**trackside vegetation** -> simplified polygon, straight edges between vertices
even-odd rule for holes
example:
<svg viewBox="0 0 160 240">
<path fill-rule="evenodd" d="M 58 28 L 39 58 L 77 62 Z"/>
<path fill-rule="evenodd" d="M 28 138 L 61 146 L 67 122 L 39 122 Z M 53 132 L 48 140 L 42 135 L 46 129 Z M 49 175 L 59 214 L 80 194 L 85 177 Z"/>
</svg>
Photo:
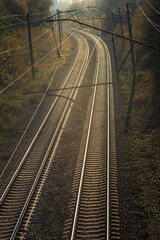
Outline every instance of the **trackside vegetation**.
<svg viewBox="0 0 160 240">
<path fill-rule="evenodd" d="M 34 60 L 35 78 L 32 78 L 31 70 L 30 57 L 28 38 L 27 22 L 26 13 L 30 12 L 30 22 L 31 26 L 50 15 L 49 10 L 52 1 L 38 1 L 34 0 L 30 1 L 0 1 L 0 13 L 1 11 L 0 20 L 0 92 L 15 81 L 16 82 L 0 95 L 0 110 L 1 108 L 0 123 L 0 172 L 2 171 L 14 148 L 21 136 L 32 115 L 33 114 L 49 83 L 59 60 L 57 54 L 55 41 L 49 24 L 45 23 L 31 29 L 32 44 Z M 67 40 L 62 47 L 62 56 L 60 60 L 60 66 L 65 63 L 67 55 L 69 55 L 71 49 L 70 40 Z M 55 34 L 57 39 L 57 44 L 59 44 L 57 23 L 54 27 Z M 68 36 L 64 34 L 63 40 Z M 35 94 L 31 92 L 40 92 Z"/>
<path fill-rule="evenodd" d="M 160 69 L 159 65 L 160 59 L 160 52 L 135 44 L 134 49 L 136 68 L 136 78 L 133 83 L 133 79 L 130 54 L 119 74 L 120 83 L 114 85 L 115 91 L 116 125 L 117 160 L 118 166 L 119 211 L 120 213 L 121 235 L 121 239 L 151 239 L 158 240 L 160 233 L 160 155 L 160 93 Z M 152 45 L 158 47 L 160 43 L 160 34 L 158 26 L 160 26 L 160 20 L 159 16 L 160 8 L 158 0 L 148 0 L 149 4 L 143 2 L 140 6 L 144 12 L 155 24 L 156 28 L 151 23 L 144 15 L 136 3 L 136 1 L 114 1 L 118 3 L 114 5 L 113 1 L 104 1 L 107 5 L 107 8 L 113 7 L 121 9 L 124 36 L 129 37 L 128 30 L 128 25 L 125 7 L 126 2 L 129 2 L 133 39 L 135 39 Z M 116 53 L 118 65 L 120 67 L 130 48 L 129 42 L 125 41 L 123 47 L 121 39 L 115 38 Z M 110 22 L 110 30 L 121 35 L 119 16 L 115 14 L 115 20 L 114 24 Z M 108 28 L 106 19 L 103 27 Z M 107 36 L 106 40 L 111 42 L 111 38 Z M 108 18 L 112 16 L 108 10 Z M 116 75 L 113 76 L 116 80 Z"/>
</svg>

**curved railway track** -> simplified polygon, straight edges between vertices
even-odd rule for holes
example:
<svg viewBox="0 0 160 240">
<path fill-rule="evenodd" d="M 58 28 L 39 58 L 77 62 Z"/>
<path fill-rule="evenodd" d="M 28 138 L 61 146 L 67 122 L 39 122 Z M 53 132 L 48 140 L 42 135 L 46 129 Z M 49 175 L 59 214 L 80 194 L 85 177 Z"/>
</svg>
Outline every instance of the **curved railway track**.
<svg viewBox="0 0 160 240">
<path fill-rule="evenodd" d="M 110 56 L 107 48 L 101 39 L 94 35 L 82 32 L 95 42 L 97 50 L 97 65 L 95 71 L 93 95 L 92 100 L 88 109 L 88 119 L 86 119 L 82 141 L 77 164 L 73 186 L 73 198 L 70 203 L 71 218 L 67 221 L 64 230 L 64 239 L 78 240 L 79 239 L 120 239 L 118 209 L 118 200 L 113 198 L 117 198 L 116 184 L 109 180 L 113 174 L 110 168 L 115 168 L 115 163 L 111 162 L 110 152 L 110 144 L 112 152 L 112 156 L 115 152 L 115 147 L 113 150 L 114 138 L 109 137 L 113 132 L 114 128 L 113 119 L 114 119 L 113 112 L 113 90 L 110 84 L 112 80 Z M 98 85 L 102 83 L 106 83 L 106 87 Z M 110 129 L 110 120 L 112 120 L 112 129 Z M 112 145 L 109 140 L 111 139 Z M 112 118 L 110 115 L 111 112 Z"/>
<path fill-rule="evenodd" d="M 27 210 L 33 195 L 46 166 L 51 151 L 56 145 L 62 131 L 61 131 L 66 121 L 78 91 L 78 88 L 74 88 L 67 91 L 60 90 L 56 95 L 58 96 L 54 100 L 46 116 L 31 143 L 20 163 L 14 174 L 10 180 L 2 195 L 0 199 L 0 239 L 15 239 L 16 236 L 19 229 L 24 216 Z M 87 63 L 89 54 L 89 48 L 86 40 L 82 37 L 77 34 L 74 34 L 79 46 L 79 50 L 74 64 L 61 89 L 72 86 L 76 87 L 80 85 L 83 79 L 83 76 L 85 72 L 85 67 Z"/>
<path fill-rule="evenodd" d="M 24 239 L 31 221 L 32 216 L 36 208 L 37 203 L 43 187 L 46 180 L 58 147 L 60 140 L 63 136 L 63 132 L 65 128 L 80 86 L 85 84 L 85 75 L 89 64 L 95 50 L 97 51 L 97 57 L 96 66 L 93 71 L 92 94 L 86 106 L 86 114 L 80 146 L 76 166 L 72 190 L 72 198 L 69 205 L 70 213 L 70 218 L 66 221 L 62 238 L 74 240 L 83 239 L 120 239 L 119 226 L 117 192 L 116 173 L 116 166 L 114 132 L 113 88 L 111 84 L 112 80 L 110 55 L 106 46 L 101 39 L 94 35 L 81 31 L 73 34 L 79 46 L 74 64 L 60 89 L 55 92 L 51 106 L 40 127 L 28 148 L 15 172 L 5 188 L 0 199 L 0 239 Z M 88 47 L 91 40 L 94 46 L 92 50 Z"/>
</svg>

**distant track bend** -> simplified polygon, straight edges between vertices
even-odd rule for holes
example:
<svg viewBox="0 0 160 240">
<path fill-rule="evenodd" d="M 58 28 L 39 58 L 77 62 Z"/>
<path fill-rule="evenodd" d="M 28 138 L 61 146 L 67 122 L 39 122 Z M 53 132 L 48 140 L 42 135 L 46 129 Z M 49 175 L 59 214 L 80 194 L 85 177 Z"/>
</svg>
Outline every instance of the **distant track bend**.
<svg viewBox="0 0 160 240">
<path fill-rule="evenodd" d="M 76 98 L 81 88 L 85 86 L 85 74 L 95 51 L 97 56 L 96 65 L 92 72 L 92 86 L 90 86 L 92 94 L 86 106 L 86 115 L 84 121 L 83 131 L 76 165 L 72 190 L 72 198 L 69 205 L 70 213 L 70 218 L 66 220 L 62 239 L 69 239 L 73 240 L 84 239 L 120 239 L 118 209 L 118 204 L 116 171 L 116 161 L 115 138 L 114 119 L 113 92 L 111 62 L 108 49 L 102 40 L 95 35 L 82 31 L 77 31 L 73 35 L 77 42 L 78 46 L 77 54 L 74 63 L 59 90 L 57 89 L 53 95 L 53 101 L 36 134 L 30 144 L 22 159 L 19 160 L 19 164 L 12 177 L 5 184 L 0 200 L 0 239 L 24 239 L 29 226 L 44 184 L 46 180 L 58 147 L 61 138 L 63 138 L 63 132 L 67 124 L 69 117 L 72 113 L 72 107 L 76 102 Z M 91 41 L 93 49 L 89 46 Z"/>
<path fill-rule="evenodd" d="M 86 35 L 92 39 L 96 46 L 97 52 L 97 62 L 94 74 L 93 85 L 94 83 L 92 98 L 88 107 L 82 140 L 77 163 L 73 185 L 73 198 L 70 203 L 70 210 L 71 214 L 70 219 L 66 221 L 64 232 L 64 239 L 78 240 L 79 239 L 120 239 L 118 209 L 118 204 L 116 184 L 116 167 L 114 129 L 114 119 L 113 96 L 112 76 L 111 69 L 111 62 L 108 49 L 101 39 L 94 35 L 83 32 L 84 35 Z M 106 82 L 106 85 L 99 85 Z"/>
</svg>

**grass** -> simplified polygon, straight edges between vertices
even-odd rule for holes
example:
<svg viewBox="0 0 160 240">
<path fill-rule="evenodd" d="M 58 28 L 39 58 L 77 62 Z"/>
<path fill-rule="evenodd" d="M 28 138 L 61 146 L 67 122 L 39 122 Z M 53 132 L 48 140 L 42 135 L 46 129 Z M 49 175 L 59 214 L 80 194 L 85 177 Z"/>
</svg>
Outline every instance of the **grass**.
<svg viewBox="0 0 160 240">
<path fill-rule="evenodd" d="M 127 198 L 127 192 L 132 192 L 129 205 L 131 207 L 126 211 L 129 211 L 130 216 L 136 218 L 136 224 L 135 228 L 139 230 L 139 239 L 159 239 L 159 234 L 158 225 L 160 228 L 160 219 L 159 215 L 160 209 L 159 205 L 160 201 L 159 177 L 160 175 L 160 161 L 158 153 L 156 149 L 154 133 L 156 130 L 151 119 L 153 112 L 152 106 L 153 96 L 152 87 L 153 75 L 148 71 L 139 70 L 137 73 L 137 81 L 133 101 L 129 125 L 127 135 L 124 131 L 124 127 L 128 110 L 131 87 L 131 79 L 122 74 L 121 77 L 121 94 L 123 97 L 119 119 L 121 119 L 121 130 L 120 134 L 121 138 L 121 142 L 118 142 L 118 158 L 122 161 L 122 165 L 119 164 L 119 171 L 125 174 L 124 178 L 133 189 L 129 190 L 126 186 L 125 195 Z M 123 208 L 122 211 L 126 212 Z M 125 227 L 128 228 L 127 224 Z"/>
</svg>

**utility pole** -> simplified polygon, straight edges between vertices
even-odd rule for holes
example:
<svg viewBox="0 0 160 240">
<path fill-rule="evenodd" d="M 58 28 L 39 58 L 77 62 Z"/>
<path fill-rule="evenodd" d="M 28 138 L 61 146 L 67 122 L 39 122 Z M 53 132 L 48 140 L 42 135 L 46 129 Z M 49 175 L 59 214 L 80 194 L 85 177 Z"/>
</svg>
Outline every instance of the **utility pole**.
<svg viewBox="0 0 160 240">
<path fill-rule="evenodd" d="M 113 12 L 111 11 L 113 22 L 114 27 L 116 24 L 115 25 L 115 20 Z"/>
<path fill-rule="evenodd" d="M 128 22 L 129 34 L 130 40 L 131 38 L 130 44 L 131 52 L 131 56 L 132 66 L 133 78 L 135 81 L 135 76 L 136 72 L 135 68 L 135 64 L 134 51 L 132 47 L 133 42 L 132 41 L 132 32 L 130 18 L 129 8 L 129 4 L 127 3 L 126 2 L 127 16 Z"/>
<path fill-rule="evenodd" d="M 29 45 L 30 53 L 31 68 L 32 75 L 33 79 L 35 77 L 34 64 L 33 52 L 32 47 L 31 31 L 30 28 L 30 20 L 29 13 L 27 13 L 27 20 L 28 34 Z"/>
<path fill-rule="evenodd" d="M 92 14 L 93 25 L 94 27 L 94 19 L 93 10 L 92 8 L 91 14 Z"/>
<path fill-rule="evenodd" d="M 118 9 L 119 11 L 119 17 L 121 29 L 121 33 L 122 37 L 124 36 L 123 29 L 122 19 L 121 14 L 120 8 Z M 122 38 L 122 44 L 124 50 L 124 38 Z"/>
<path fill-rule="evenodd" d="M 53 36 L 55 41 L 57 52 L 58 57 L 60 60 L 60 55 L 59 48 L 58 47 L 56 38 L 53 26 L 53 23 L 50 23 L 52 30 Z"/>
<path fill-rule="evenodd" d="M 59 36 L 60 48 L 62 48 L 61 43 L 61 25 L 60 21 L 61 15 L 60 17 L 60 12 L 57 8 L 58 18 L 58 26 Z"/>
<path fill-rule="evenodd" d="M 119 84 L 119 80 L 118 69 L 117 63 L 116 52 L 115 47 L 114 38 L 112 34 L 112 40 L 113 50 L 115 62 L 116 71 L 117 79 L 117 80 Z"/>
<path fill-rule="evenodd" d="M 62 21 L 60 21 L 61 27 L 61 35 L 63 41 L 63 28 Z M 63 14 L 61 14 L 60 19 L 62 15 L 62 20 L 63 18 Z"/>
<path fill-rule="evenodd" d="M 93 26 L 94 26 L 94 22 L 93 9 L 92 11 L 90 6 L 86 8 L 90 9 L 89 10 L 90 15 L 92 19 Z"/>
</svg>

